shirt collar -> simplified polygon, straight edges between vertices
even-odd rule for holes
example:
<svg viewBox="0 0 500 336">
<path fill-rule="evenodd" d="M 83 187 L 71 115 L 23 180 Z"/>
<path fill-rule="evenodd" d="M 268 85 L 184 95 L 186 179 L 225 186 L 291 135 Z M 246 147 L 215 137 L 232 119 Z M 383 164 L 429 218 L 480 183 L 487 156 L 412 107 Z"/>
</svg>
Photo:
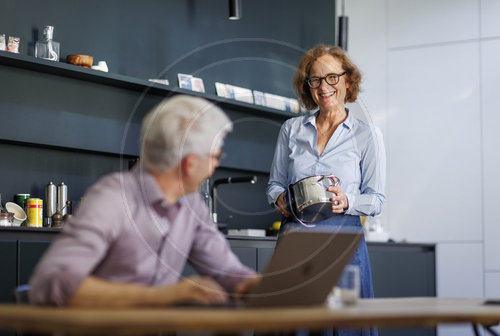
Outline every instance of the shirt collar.
<svg viewBox="0 0 500 336">
<path fill-rule="evenodd" d="M 354 120 L 354 118 L 351 114 L 348 108 L 345 108 L 347 114 L 347 118 L 345 119 L 343 123 L 348 129 L 352 129 Z"/>
<path fill-rule="evenodd" d="M 147 203 L 154 205 L 160 205 L 165 208 L 169 206 L 165 200 L 163 193 L 157 183 L 152 173 L 149 168 L 139 162 L 132 169 L 132 174 L 134 174 L 140 186 L 140 191 L 143 199 Z M 182 197 L 173 205 L 177 206 L 181 206 L 184 202 L 184 197 Z"/>
<path fill-rule="evenodd" d="M 305 116 L 303 121 L 305 125 L 306 124 L 310 124 L 316 126 L 316 117 L 319 112 L 315 112 L 317 113 L 311 113 Z"/>
<path fill-rule="evenodd" d="M 305 116 L 304 120 L 304 124 L 308 124 L 308 123 L 313 125 L 316 126 L 316 118 L 319 113 L 319 109 L 318 111 Z M 350 113 L 349 109 L 345 108 L 346 114 L 347 112 L 347 117 L 342 124 L 349 129 L 352 129 L 354 120 Z"/>
</svg>

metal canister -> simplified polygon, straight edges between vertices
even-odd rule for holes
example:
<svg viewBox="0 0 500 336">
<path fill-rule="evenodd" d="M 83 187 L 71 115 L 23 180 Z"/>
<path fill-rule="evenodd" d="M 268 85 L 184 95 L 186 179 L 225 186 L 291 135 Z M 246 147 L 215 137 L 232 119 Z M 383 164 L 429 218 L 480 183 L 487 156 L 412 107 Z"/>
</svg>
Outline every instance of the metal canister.
<svg viewBox="0 0 500 336">
<path fill-rule="evenodd" d="M 68 209 L 66 208 L 65 208 L 68 198 L 67 194 L 68 192 L 67 185 L 65 185 L 63 181 L 57 187 L 57 203 L 56 208 L 59 213 L 63 216 L 67 214 Z"/>
<path fill-rule="evenodd" d="M 44 212 L 45 216 L 44 221 L 45 219 L 44 225 L 50 227 L 52 224 L 52 216 L 56 213 L 56 209 L 57 203 L 56 205 L 57 197 L 57 189 L 55 185 L 51 182 L 50 182 L 46 185 L 45 192 L 45 210 Z"/>
<path fill-rule="evenodd" d="M 43 225 L 43 200 L 38 198 L 29 198 L 27 201 L 27 226 L 30 227 L 42 227 Z"/>
</svg>

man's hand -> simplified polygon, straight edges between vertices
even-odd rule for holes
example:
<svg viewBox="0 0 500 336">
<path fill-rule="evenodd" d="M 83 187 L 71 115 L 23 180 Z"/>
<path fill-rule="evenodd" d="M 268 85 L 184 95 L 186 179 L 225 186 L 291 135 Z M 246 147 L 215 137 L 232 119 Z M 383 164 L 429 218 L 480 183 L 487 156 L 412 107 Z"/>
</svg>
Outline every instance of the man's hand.
<svg viewBox="0 0 500 336">
<path fill-rule="evenodd" d="M 177 285 L 179 292 L 179 302 L 200 303 L 204 304 L 225 303 L 228 301 L 228 296 L 226 292 L 219 284 L 209 277 L 192 276 L 182 279 Z M 171 289 L 166 286 L 167 291 Z"/>
<path fill-rule="evenodd" d="M 199 303 L 203 304 L 218 303 L 224 303 L 228 301 L 228 296 L 224 289 L 216 282 L 210 278 L 196 276 L 185 278 L 179 282 L 174 284 L 163 286 L 147 286 L 138 284 L 126 283 L 115 283 L 92 276 L 88 276 L 81 284 L 67 306 L 82 307 L 144 307 L 165 306 L 183 303 Z"/>
<path fill-rule="evenodd" d="M 262 276 L 258 273 L 255 277 L 247 279 L 237 284 L 234 290 L 234 295 L 236 299 L 241 299 L 241 297 L 251 291 L 251 289 L 257 285 L 261 280 Z"/>
</svg>

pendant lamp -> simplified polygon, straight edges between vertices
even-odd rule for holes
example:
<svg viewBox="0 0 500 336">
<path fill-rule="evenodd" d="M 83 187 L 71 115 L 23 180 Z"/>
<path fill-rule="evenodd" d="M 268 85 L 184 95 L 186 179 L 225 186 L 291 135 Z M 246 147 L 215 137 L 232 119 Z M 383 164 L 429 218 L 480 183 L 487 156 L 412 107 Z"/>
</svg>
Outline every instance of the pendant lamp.
<svg viewBox="0 0 500 336">
<path fill-rule="evenodd" d="M 239 20 L 241 17 L 241 11 L 242 9 L 241 4 L 241 0 L 229 0 L 229 19 L 232 20 Z"/>
<path fill-rule="evenodd" d="M 345 14 L 345 5 L 344 0 L 342 0 L 342 5 L 341 16 L 338 17 L 338 32 L 337 45 L 346 51 L 347 51 L 348 47 L 348 18 Z"/>
</svg>

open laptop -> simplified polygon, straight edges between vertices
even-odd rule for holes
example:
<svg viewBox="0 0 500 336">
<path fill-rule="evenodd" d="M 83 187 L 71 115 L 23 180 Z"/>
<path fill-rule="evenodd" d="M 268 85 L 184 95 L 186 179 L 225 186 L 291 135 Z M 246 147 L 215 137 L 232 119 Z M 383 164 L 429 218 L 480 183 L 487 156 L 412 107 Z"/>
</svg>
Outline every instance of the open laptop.
<svg viewBox="0 0 500 336">
<path fill-rule="evenodd" d="M 329 294 L 338 281 L 345 267 L 349 262 L 360 242 L 362 235 L 361 231 L 357 232 L 291 232 L 281 237 L 269 262 L 262 275 L 262 280 L 251 292 L 245 295 L 242 305 L 246 307 L 323 305 Z"/>
</svg>

